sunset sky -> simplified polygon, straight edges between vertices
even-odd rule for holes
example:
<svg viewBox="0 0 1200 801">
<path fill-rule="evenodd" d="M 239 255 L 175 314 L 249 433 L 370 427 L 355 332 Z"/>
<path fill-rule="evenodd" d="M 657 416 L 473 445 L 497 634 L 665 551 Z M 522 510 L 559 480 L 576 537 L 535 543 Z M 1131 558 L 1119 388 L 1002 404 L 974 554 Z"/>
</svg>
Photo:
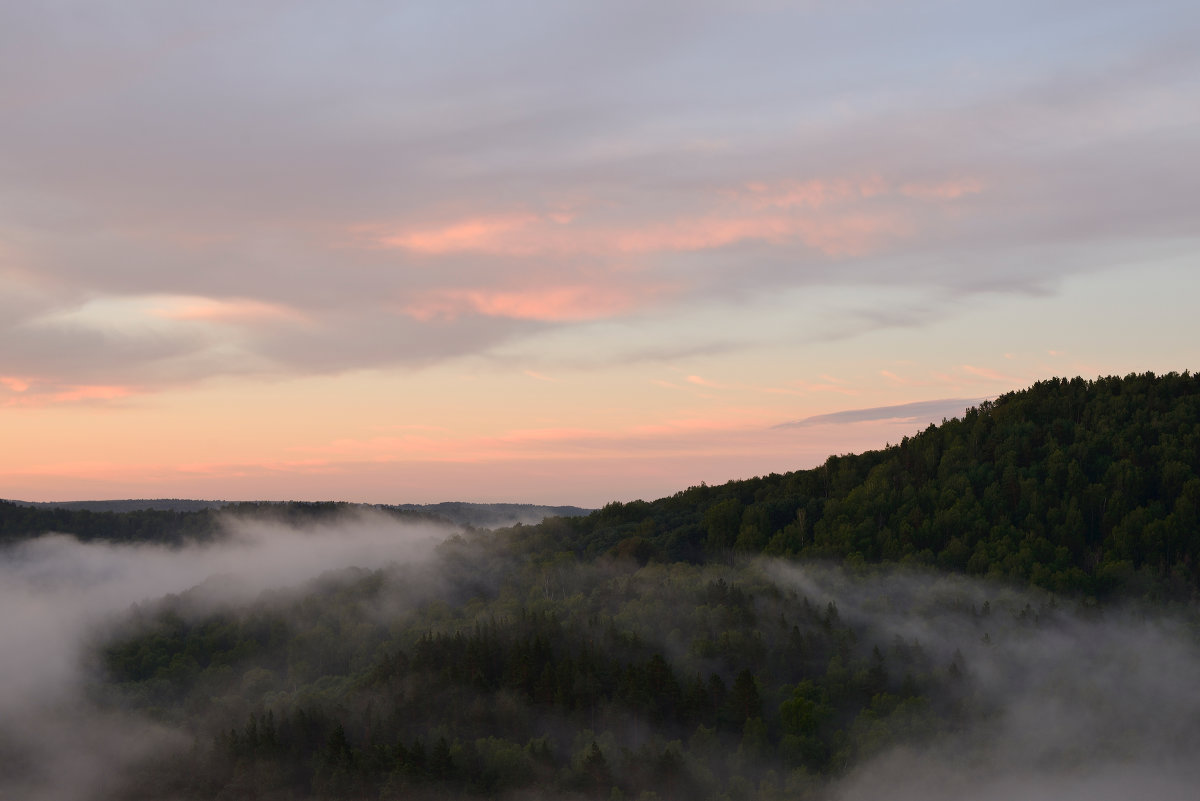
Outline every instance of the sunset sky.
<svg viewBox="0 0 1200 801">
<path fill-rule="evenodd" d="M 595 505 L 818 464 L 828 455 L 884 446 L 979 401 L 1045 378 L 1200 368 L 1200 3 L 1182 2 L 753 2 L 108 2 L 42 0 L 0 3 L 0 497 L 39 500 L 120 498 L 329 499 L 390 503 L 459 500 Z"/>
</svg>

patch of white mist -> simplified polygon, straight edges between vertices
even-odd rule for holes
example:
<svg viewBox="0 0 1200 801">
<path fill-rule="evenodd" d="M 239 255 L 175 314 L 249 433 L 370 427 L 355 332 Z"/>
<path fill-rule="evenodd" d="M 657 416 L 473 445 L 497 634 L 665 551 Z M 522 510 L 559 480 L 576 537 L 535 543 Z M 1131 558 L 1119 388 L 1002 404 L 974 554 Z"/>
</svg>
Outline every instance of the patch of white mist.
<svg viewBox="0 0 1200 801">
<path fill-rule="evenodd" d="M 95 798 L 120 777 L 123 767 L 142 762 L 159 749 L 180 746 L 181 736 L 142 717 L 99 708 L 85 696 L 87 649 L 97 635 L 136 604 L 191 590 L 188 600 L 217 605 L 246 604 L 269 590 L 281 591 L 336 569 L 430 562 L 437 546 L 451 531 L 441 525 L 402 523 L 381 514 L 360 513 L 323 524 L 299 529 L 263 518 L 228 518 L 223 521 L 226 535 L 214 542 L 172 548 L 149 544 L 85 543 L 64 535 L 47 535 L 0 550 L 0 716 L 0 797 L 38 801 L 72 801 Z"/>
<path fill-rule="evenodd" d="M 833 797 L 839 801 L 887 798 L 897 801 L 999 801 L 1003 799 L 1104 801 L 1142 797 L 1171 801 L 1196 798 L 1200 769 L 1194 758 L 1200 748 L 1200 648 L 1194 626 L 1180 616 L 1141 608 L 1100 610 L 1078 607 L 1046 595 L 963 577 L 908 571 L 873 572 L 859 575 L 831 567 L 772 562 L 763 566 L 778 582 L 822 604 L 835 603 L 840 616 L 877 642 L 899 637 L 946 661 L 960 653 L 974 706 L 989 713 L 959 731 L 923 745 L 906 744 L 861 765 L 834 787 Z"/>
</svg>

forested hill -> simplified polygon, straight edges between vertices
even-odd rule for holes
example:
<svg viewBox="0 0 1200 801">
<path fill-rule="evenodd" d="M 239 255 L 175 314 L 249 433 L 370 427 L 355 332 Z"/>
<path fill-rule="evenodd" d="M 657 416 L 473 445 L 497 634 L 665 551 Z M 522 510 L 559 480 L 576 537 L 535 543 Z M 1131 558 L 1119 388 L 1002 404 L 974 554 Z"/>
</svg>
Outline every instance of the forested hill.
<svg viewBox="0 0 1200 801">
<path fill-rule="evenodd" d="M 117 542 L 151 542 L 176 545 L 189 541 L 206 541 L 219 533 L 223 516 L 233 515 L 266 517 L 294 525 L 328 522 L 339 518 L 352 511 L 373 511 L 399 520 L 440 523 L 471 528 L 493 528 L 520 523 L 538 522 L 551 515 L 568 517 L 587 514 L 590 510 L 572 506 L 544 506 L 527 504 L 450 502 L 434 504 L 369 505 L 340 502 L 237 502 L 162 499 L 156 500 L 90 501 L 47 503 L 0 501 L 0 543 L 32 538 L 50 532 L 70 534 L 83 541 L 98 540 Z"/>
<path fill-rule="evenodd" d="M 333 521 L 356 509 L 371 508 L 403 520 L 449 523 L 445 518 L 428 512 L 336 502 L 247 502 L 229 503 L 217 508 L 185 510 L 147 508 L 124 512 L 102 511 L 45 505 L 33 506 L 0 500 L 0 543 L 26 539 L 50 532 L 70 534 L 83 541 L 146 542 L 177 545 L 190 541 L 207 541 L 220 533 L 222 515 L 234 515 L 267 517 L 287 524 L 300 525 Z"/>
<path fill-rule="evenodd" d="M 830 458 L 819 468 L 689 489 L 653 502 L 612 503 L 585 518 L 549 520 L 537 527 L 509 531 L 507 536 L 532 548 L 560 547 L 587 557 L 610 551 L 639 559 L 707 561 L 743 552 L 875 562 L 916 563 L 1032 584 L 1056 591 L 1103 597 L 1118 590 L 1143 595 L 1192 596 L 1200 583 L 1200 377 L 1186 373 L 1157 376 L 1151 373 L 1096 379 L 1051 379 L 1002 396 L 882 450 Z"/>
</svg>

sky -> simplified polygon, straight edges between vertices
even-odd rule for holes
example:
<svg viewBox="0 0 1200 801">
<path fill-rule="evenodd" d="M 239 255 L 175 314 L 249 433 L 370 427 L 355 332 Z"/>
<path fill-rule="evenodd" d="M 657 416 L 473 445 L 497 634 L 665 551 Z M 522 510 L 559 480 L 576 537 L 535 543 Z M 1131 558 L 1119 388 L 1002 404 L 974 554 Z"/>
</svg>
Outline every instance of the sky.
<svg viewBox="0 0 1200 801">
<path fill-rule="evenodd" d="M 1052 377 L 1195 370 L 1200 360 L 1200 48 L 1200 5 L 1189 2 L 706 2 L 212 2 L 0 3 L 0 497 L 40 500 L 164 497 L 430 502 L 450 500 L 580 504 L 658 497 L 695 485 L 814 466 L 830 455 L 883 447 L 980 401 Z"/>
</svg>

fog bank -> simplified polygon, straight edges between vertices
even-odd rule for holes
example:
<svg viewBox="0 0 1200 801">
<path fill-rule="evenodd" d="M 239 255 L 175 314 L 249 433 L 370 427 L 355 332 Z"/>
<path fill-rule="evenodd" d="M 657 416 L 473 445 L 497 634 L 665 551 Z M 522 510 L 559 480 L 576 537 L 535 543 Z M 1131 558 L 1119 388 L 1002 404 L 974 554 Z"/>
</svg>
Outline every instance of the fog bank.
<svg viewBox="0 0 1200 801">
<path fill-rule="evenodd" d="M 141 761 L 157 749 L 179 745 L 184 739 L 145 719 L 98 708 L 85 697 L 89 644 L 135 604 L 202 587 L 188 596 L 213 604 L 247 603 L 265 591 L 289 587 L 338 568 L 420 562 L 431 558 L 435 546 L 452 531 L 441 526 L 401 523 L 385 515 L 358 513 L 332 523 L 298 530 L 261 518 L 227 518 L 222 522 L 227 535 L 216 542 L 173 549 L 157 545 L 81 542 L 69 536 L 50 534 L 0 550 L 0 658 L 0 797 L 36 801 L 69 801 L 95 798 L 120 774 L 122 766 Z"/>
<path fill-rule="evenodd" d="M 999 801 L 1003 799 L 1101 800 L 1143 797 L 1171 800 L 1195 799 L 1200 773 L 1194 756 L 1200 752 L 1200 654 L 1195 626 L 1175 616 L 1143 610 L 1082 610 L 1063 600 L 962 577 L 895 571 L 857 578 L 839 569 L 776 563 L 767 569 L 780 582 L 821 603 L 835 602 L 842 617 L 869 633 L 869 638 L 914 640 L 945 663 L 960 655 L 972 705 L 984 714 L 963 731 L 949 734 L 930 745 L 899 747 L 859 767 L 833 788 L 837 801 L 866 801 L 885 797 L 899 801 Z"/>
</svg>

